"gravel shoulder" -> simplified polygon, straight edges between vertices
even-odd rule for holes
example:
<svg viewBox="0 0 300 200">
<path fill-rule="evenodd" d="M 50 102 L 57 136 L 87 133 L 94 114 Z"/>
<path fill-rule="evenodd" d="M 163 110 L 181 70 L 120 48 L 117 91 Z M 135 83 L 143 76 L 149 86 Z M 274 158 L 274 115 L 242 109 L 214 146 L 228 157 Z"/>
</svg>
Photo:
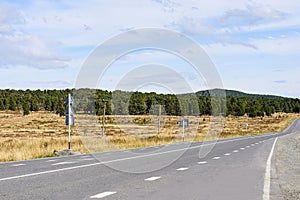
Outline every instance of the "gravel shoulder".
<svg viewBox="0 0 300 200">
<path fill-rule="evenodd" d="M 279 138 L 275 149 L 272 161 L 272 165 L 271 196 L 270 196 L 272 200 L 282 199 L 285 200 L 300 200 L 300 132 L 286 135 Z"/>
</svg>

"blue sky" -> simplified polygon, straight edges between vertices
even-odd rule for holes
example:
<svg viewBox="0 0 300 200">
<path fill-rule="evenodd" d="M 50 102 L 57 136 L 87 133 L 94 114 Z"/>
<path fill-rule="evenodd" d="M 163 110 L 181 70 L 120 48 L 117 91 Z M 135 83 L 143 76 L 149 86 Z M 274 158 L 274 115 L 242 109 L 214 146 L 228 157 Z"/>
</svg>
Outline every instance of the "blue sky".
<svg viewBox="0 0 300 200">
<path fill-rule="evenodd" d="M 263 1 L 247 0 L 223 0 L 215 1 L 193 0 L 131 0 L 127 1 L 117 0 L 92 0 L 82 1 L 52 0 L 34 1 L 26 0 L 20 1 L 0 0 L 0 88 L 28 89 L 61 89 L 74 87 L 76 79 L 82 65 L 89 55 L 97 46 L 116 35 L 123 33 L 129 30 L 148 27 L 162 28 L 177 31 L 191 38 L 201 46 L 214 63 L 222 79 L 224 88 L 238 90 L 251 93 L 272 94 L 300 98 L 300 56 L 300 3 L 295 0 L 267 0 Z M 152 63 L 171 66 L 184 77 L 194 91 L 206 89 L 205 78 L 197 76 L 189 66 L 175 56 L 163 52 L 146 50 L 126 55 L 114 62 L 103 79 L 99 83 L 98 88 L 111 90 L 115 89 L 119 80 L 135 66 Z"/>
</svg>

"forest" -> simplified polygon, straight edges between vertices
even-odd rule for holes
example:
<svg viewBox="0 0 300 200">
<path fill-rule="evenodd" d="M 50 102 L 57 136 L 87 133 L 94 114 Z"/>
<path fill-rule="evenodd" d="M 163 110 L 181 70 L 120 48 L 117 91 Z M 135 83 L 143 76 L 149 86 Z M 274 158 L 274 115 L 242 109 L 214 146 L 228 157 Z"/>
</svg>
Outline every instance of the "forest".
<svg viewBox="0 0 300 200">
<path fill-rule="evenodd" d="M 74 99 L 74 111 L 80 113 L 93 113 L 102 116 L 105 105 L 105 113 L 108 115 L 112 114 L 121 115 L 131 114 L 129 115 L 161 114 L 182 116 L 187 115 L 223 115 L 242 116 L 246 114 L 250 117 L 263 116 L 269 116 L 276 112 L 295 113 L 300 113 L 300 100 L 296 98 L 291 98 L 269 95 L 264 95 L 248 94 L 236 91 L 219 89 L 200 91 L 195 94 L 165 94 L 134 92 L 116 91 L 112 92 L 104 90 L 94 89 L 38 90 L 20 90 L 6 89 L 0 91 L 0 110 L 22 110 L 25 116 L 34 111 L 51 111 L 63 116 L 65 112 L 66 108 L 64 103 L 68 93 L 71 93 Z"/>
</svg>

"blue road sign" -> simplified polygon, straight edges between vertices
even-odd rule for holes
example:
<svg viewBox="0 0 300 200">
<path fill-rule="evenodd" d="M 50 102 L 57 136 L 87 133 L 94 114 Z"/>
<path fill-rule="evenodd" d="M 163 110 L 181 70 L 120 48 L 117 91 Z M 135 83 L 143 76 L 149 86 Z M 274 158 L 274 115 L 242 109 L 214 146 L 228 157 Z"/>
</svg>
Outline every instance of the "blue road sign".
<svg viewBox="0 0 300 200">
<path fill-rule="evenodd" d="M 64 102 L 65 105 L 68 105 L 69 103 L 69 98 L 68 95 Z M 70 104 L 73 105 L 74 103 L 73 97 L 71 95 L 70 97 Z"/>
<path fill-rule="evenodd" d="M 69 110 L 70 110 L 70 111 L 70 115 L 74 115 L 74 111 L 72 107 L 70 105 L 70 109 L 69 108 L 67 105 L 67 108 L 65 112 L 66 115 L 69 115 Z"/>
<path fill-rule="evenodd" d="M 179 120 L 178 123 L 180 127 L 183 127 L 184 124 L 184 127 L 188 127 L 189 126 L 189 122 L 188 119 L 182 119 L 184 120 Z"/>
<path fill-rule="evenodd" d="M 74 125 L 74 117 L 72 114 L 70 117 L 70 124 L 69 123 L 69 118 L 68 114 L 65 118 L 65 122 L 67 126 L 68 125 Z"/>
</svg>

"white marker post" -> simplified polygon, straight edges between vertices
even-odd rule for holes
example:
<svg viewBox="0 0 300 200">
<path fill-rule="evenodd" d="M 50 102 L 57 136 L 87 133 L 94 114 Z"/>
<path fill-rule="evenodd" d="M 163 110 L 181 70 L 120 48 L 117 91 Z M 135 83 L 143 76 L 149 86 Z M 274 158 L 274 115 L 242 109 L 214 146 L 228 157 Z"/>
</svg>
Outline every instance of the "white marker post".
<svg viewBox="0 0 300 200">
<path fill-rule="evenodd" d="M 182 140 L 184 143 L 184 131 L 185 125 L 185 121 L 186 120 L 182 119 Z"/>
<path fill-rule="evenodd" d="M 71 126 L 70 128 L 71 124 L 71 118 L 70 120 L 71 116 L 71 95 L 69 92 L 68 97 L 68 148 L 70 151 L 70 138 Z"/>
<path fill-rule="evenodd" d="M 105 119 L 106 106 L 107 100 L 103 99 L 102 98 L 102 102 L 104 102 L 103 116 L 102 119 L 102 136 L 103 138 L 105 134 L 104 133 Z"/>
<path fill-rule="evenodd" d="M 66 111 L 65 112 L 65 116 L 66 118 L 65 122 L 67 126 L 68 124 L 68 149 L 70 150 L 71 147 L 70 143 L 71 129 L 71 125 L 74 125 L 74 113 L 71 106 L 72 106 L 74 102 L 73 101 L 71 94 L 68 94 L 68 95 L 64 103 L 67 107 Z"/>
<path fill-rule="evenodd" d="M 248 130 L 248 128 L 249 124 L 247 123 L 245 124 L 246 128 L 246 133 Z"/>
<path fill-rule="evenodd" d="M 182 127 L 182 140 L 184 143 L 185 135 L 185 129 L 184 131 L 185 127 L 189 127 L 189 123 L 188 119 L 185 119 L 183 118 L 178 122 L 180 127 Z"/>
<path fill-rule="evenodd" d="M 161 105 L 159 105 L 158 116 L 158 134 L 160 134 L 160 130 L 161 122 L 160 117 L 161 119 Z"/>
</svg>

